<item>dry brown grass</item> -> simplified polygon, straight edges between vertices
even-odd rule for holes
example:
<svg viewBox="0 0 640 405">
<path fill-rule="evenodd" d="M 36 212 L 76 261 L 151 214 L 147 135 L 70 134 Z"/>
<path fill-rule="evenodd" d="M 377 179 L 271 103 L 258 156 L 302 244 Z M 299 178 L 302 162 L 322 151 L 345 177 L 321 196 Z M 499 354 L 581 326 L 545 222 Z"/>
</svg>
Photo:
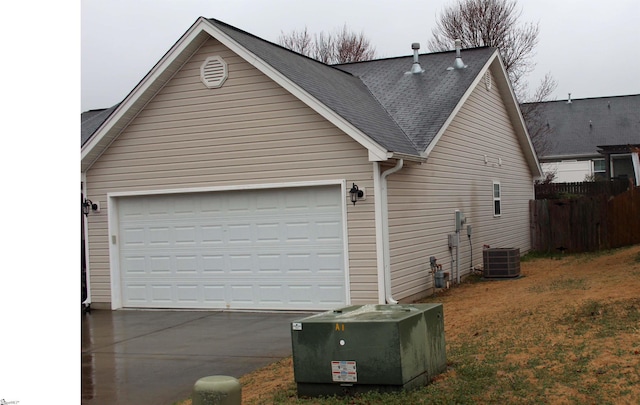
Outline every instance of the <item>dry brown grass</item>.
<svg viewBox="0 0 640 405">
<path fill-rule="evenodd" d="M 422 390 L 388 396 L 366 396 L 361 399 L 351 399 L 349 403 L 469 403 L 640 404 L 640 246 L 608 252 L 527 260 L 521 263 L 522 278 L 502 281 L 480 281 L 472 277 L 461 285 L 429 298 L 423 302 L 440 302 L 444 304 L 448 370 Z M 338 400 L 303 401 L 296 397 L 291 358 L 287 358 L 242 377 L 243 404 L 286 403 L 345 403 Z"/>
</svg>

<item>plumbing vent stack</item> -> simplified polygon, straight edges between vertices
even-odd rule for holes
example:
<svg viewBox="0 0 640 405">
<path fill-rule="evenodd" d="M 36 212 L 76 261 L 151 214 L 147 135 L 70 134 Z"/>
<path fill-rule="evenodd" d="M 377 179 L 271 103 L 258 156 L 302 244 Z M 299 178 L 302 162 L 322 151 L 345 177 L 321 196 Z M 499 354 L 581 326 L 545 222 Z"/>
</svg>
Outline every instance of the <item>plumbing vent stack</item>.
<svg viewBox="0 0 640 405">
<path fill-rule="evenodd" d="M 457 69 L 462 69 L 468 67 L 464 63 L 461 57 L 461 42 L 460 38 L 455 40 L 456 58 L 454 64 L 454 68 Z"/>
<path fill-rule="evenodd" d="M 571 98 L 571 93 L 568 93 L 568 99 L 567 104 L 571 104 L 572 103 Z"/>
<path fill-rule="evenodd" d="M 420 44 L 418 43 L 412 43 L 411 47 L 412 47 L 414 53 L 413 58 L 413 64 L 409 73 L 408 71 L 407 73 L 416 74 L 423 73 L 424 71 L 421 67 L 419 63 L 419 54 Z"/>
<path fill-rule="evenodd" d="M 448 71 L 462 69 L 467 68 L 467 67 L 462 60 L 461 55 L 461 40 L 456 38 L 455 42 L 456 56 L 453 66 L 451 66 L 447 68 Z"/>
</svg>

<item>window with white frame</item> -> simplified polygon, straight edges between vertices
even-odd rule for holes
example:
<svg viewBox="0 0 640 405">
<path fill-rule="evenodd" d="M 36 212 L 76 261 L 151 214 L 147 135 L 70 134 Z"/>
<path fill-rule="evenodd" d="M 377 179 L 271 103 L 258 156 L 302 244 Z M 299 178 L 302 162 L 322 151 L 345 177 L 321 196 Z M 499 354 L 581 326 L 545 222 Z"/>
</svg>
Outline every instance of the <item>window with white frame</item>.
<svg viewBox="0 0 640 405">
<path fill-rule="evenodd" d="M 498 217 L 501 216 L 501 187 L 500 182 L 494 181 L 493 184 L 493 201 L 494 213 L 494 217 Z"/>
<path fill-rule="evenodd" d="M 606 164 L 604 159 L 593 159 L 593 169 L 594 177 L 596 178 L 600 178 L 604 179 L 606 174 Z"/>
</svg>

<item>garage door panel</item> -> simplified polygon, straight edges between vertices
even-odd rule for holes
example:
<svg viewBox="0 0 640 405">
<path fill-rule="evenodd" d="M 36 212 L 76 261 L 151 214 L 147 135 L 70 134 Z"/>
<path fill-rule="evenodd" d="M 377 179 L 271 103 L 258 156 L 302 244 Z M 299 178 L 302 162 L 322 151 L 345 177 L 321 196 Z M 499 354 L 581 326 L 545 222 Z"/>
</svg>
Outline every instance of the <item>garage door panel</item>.
<svg viewBox="0 0 640 405">
<path fill-rule="evenodd" d="M 203 293 L 203 303 L 206 304 L 205 307 L 209 306 L 215 308 L 223 308 L 227 302 L 226 295 L 226 286 L 219 284 L 216 285 L 204 284 L 202 289 Z"/>
<path fill-rule="evenodd" d="M 165 246 L 169 246 L 174 238 L 170 238 L 170 231 L 169 227 L 149 227 L 148 232 L 149 244 L 154 245 Z"/>
<path fill-rule="evenodd" d="M 195 245 L 198 241 L 199 237 L 197 235 L 197 227 L 194 225 L 188 225 L 184 226 L 177 226 L 174 228 L 175 236 L 175 245 Z"/>
<path fill-rule="evenodd" d="M 168 284 L 154 284 L 150 286 L 151 300 L 155 303 L 172 303 L 172 294 L 174 290 L 172 287 L 172 285 L 167 283 Z"/>
<path fill-rule="evenodd" d="M 342 225 L 341 195 L 339 186 L 305 188 L 122 198 L 119 202 L 120 252 L 123 306 L 171 308 L 324 309 L 346 303 Z"/>
<path fill-rule="evenodd" d="M 196 284 L 183 284 L 176 286 L 176 292 L 177 296 L 176 298 L 178 303 L 187 304 L 198 304 L 198 296 L 201 296 L 200 287 Z"/>
<path fill-rule="evenodd" d="M 202 257 L 202 271 L 204 274 L 211 273 L 224 273 L 225 269 L 224 262 L 224 255 L 207 255 Z"/>
<path fill-rule="evenodd" d="M 213 244 L 222 245 L 224 242 L 224 231 L 222 226 L 218 225 L 204 225 L 200 227 L 202 232 L 202 244 Z"/>
<path fill-rule="evenodd" d="M 180 274 L 187 274 L 191 273 L 196 274 L 198 273 L 199 263 L 197 255 L 190 255 L 188 256 L 176 256 L 176 272 Z"/>
</svg>

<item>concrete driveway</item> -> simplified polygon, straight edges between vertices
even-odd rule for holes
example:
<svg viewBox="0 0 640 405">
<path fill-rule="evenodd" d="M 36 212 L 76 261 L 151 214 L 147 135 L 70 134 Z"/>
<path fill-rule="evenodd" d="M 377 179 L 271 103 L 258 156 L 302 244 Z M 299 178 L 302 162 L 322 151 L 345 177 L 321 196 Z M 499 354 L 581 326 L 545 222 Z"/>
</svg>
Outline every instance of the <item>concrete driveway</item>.
<svg viewBox="0 0 640 405">
<path fill-rule="evenodd" d="M 194 311 L 106 311 L 94 310 L 90 313 L 82 315 L 82 404 L 157 405 L 172 404 L 188 397 L 195 382 L 201 377 L 213 375 L 226 375 L 238 378 L 247 373 L 291 354 L 290 321 L 309 315 L 298 313 L 198 312 Z"/>
</svg>

